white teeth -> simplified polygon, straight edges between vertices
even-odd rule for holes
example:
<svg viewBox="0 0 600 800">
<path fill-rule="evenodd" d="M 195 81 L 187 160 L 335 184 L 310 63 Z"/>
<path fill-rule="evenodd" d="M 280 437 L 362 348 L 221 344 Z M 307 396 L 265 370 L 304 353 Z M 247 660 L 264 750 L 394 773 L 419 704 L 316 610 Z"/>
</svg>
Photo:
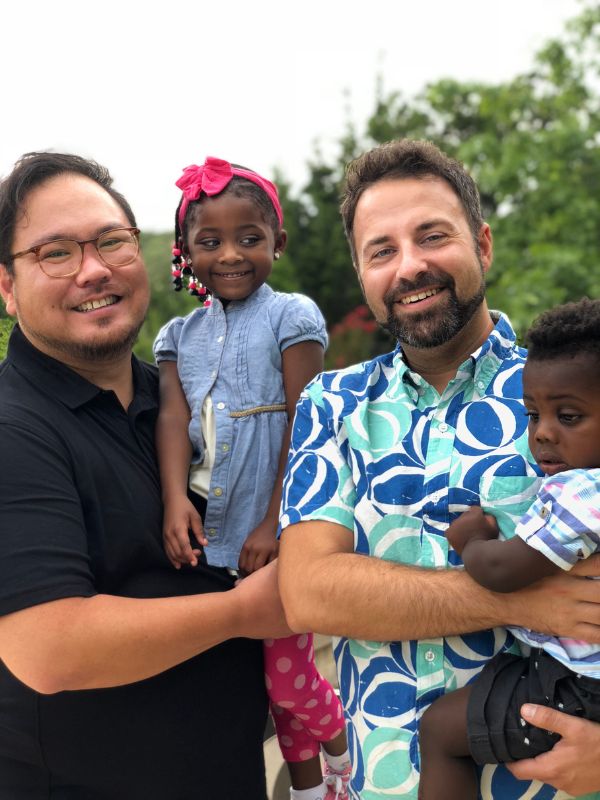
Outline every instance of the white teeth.
<svg viewBox="0 0 600 800">
<path fill-rule="evenodd" d="M 433 289 L 420 292 L 417 294 L 412 295 L 402 298 L 400 302 L 403 304 L 408 304 L 416 302 L 424 299 L 430 296 L 437 294 L 441 290 L 437 289 Z"/>
<path fill-rule="evenodd" d="M 87 301 L 81 304 L 75 308 L 76 311 L 85 312 L 108 306 L 113 304 L 117 302 L 118 298 L 113 295 L 101 299 L 95 300 Z"/>
</svg>

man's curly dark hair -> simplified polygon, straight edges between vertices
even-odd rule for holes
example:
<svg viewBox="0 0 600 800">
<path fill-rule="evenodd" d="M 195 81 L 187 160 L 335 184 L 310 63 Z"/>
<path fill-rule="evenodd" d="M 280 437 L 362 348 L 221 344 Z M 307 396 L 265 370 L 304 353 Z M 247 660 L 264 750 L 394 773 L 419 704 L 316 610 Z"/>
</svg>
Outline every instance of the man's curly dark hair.
<svg viewBox="0 0 600 800">
<path fill-rule="evenodd" d="M 584 298 L 576 302 L 570 302 L 556 307 L 541 314 L 534 322 L 525 336 L 529 359 L 539 361 L 574 356 L 579 353 L 588 353 L 596 357 L 600 365 L 600 300 Z"/>
</svg>

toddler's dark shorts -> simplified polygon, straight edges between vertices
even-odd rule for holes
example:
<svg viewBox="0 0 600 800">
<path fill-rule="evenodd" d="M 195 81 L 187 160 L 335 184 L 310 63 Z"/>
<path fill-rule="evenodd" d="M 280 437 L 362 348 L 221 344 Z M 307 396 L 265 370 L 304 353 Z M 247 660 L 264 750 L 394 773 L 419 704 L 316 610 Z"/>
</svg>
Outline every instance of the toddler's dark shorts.
<svg viewBox="0 0 600 800">
<path fill-rule="evenodd" d="M 500 654 L 489 662 L 472 685 L 467 714 L 469 743 L 472 757 L 478 764 L 509 762 L 535 756 L 552 748 L 561 737 L 557 734 L 531 726 L 520 717 L 520 708 L 526 702 L 549 706 L 557 710 L 594 721 L 600 721 L 600 680 L 579 676 L 542 650 L 534 650 L 528 658 L 505 653 Z"/>
</svg>

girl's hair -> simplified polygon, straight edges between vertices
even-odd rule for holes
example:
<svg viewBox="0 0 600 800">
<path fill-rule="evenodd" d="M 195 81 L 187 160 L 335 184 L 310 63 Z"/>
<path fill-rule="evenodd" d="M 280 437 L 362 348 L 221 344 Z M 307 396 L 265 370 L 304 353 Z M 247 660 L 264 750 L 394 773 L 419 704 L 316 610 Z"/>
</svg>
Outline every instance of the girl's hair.
<svg viewBox="0 0 600 800">
<path fill-rule="evenodd" d="M 528 359 L 537 361 L 558 359 L 565 356 L 571 357 L 583 352 L 592 355 L 600 362 L 600 301 L 584 298 L 576 302 L 570 302 L 556 307 L 541 314 L 534 322 L 526 334 L 526 345 L 528 349 Z"/>
<path fill-rule="evenodd" d="M 175 212 L 175 240 L 173 250 L 172 270 L 174 287 L 178 292 L 183 286 L 182 278 L 186 278 L 188 291 L 203 300 L 206 305 L 210 304 L 210 291 L 197 281 L 193 275 L 191 267 L 185 263 L 185 255 L 188 249 L 187 240 L 189 229 L 195 220 L 201 204 L 207 196 L 202 192 L 197 199 L 189 202 L 186 209 L 184 219 L 180 223 L 180 210 L 184 200 L 182 196 Z M 281 229 L 279 219 L 272 201 L 264 190 L 257 184 L 239 175 L 234 175 L 224 189 L 215 196 L 220 196 L 228 194 L 251 201 L 258 207 L 265 222 L 270 226 L 277 237 Z M 250 171 L 246 167 L 231 163 L 232 167 Z"/>
</svg>

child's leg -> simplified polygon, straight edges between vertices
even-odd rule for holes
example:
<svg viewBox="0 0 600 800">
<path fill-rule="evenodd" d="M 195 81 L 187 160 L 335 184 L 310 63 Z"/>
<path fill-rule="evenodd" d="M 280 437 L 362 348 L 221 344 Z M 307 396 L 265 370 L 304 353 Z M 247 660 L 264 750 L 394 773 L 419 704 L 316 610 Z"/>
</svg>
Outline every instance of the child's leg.
<svg viewBox="0 0 600 800">
<path fill-rule="evenodd" d="M 421 762 L 421 767 L 418 800 L 476 800 L 478 793 L 477 773 L 469 752 L 467 729 L 467 708 L 470 691 L 468 686 L 442 696 L 431 705 L 421 719 L 419 727 L 419 739 Z"/>
<path fill-rule="evenodd" d="M 266 683 L 272 705 L 273 716 L 281 750 L 290 770 L 294 789 L 324 786 L 319 755 L 321 741 L 327 758 L 340 762 L 341 768 L 336 764 L 327 774 L 341 772 L 347 784 L 349 772 L 349 761 L 342 708 L 335 691 L 317 670 L 314 661 L 313 637 L 310 633 L 276 640 L 266 640 L 264 648 Z"/>
<path fill-rule="evenodd" d="M 336 739 L 344 729 L 344 722 L 341 704 L 333 688 L 319 673 L 314 662 L 313 634 L 303 634 L 275 640 L 266 640 L 264 651 L 267 689 L 272 702 L 281 707 L 289 710 L 305 729 L 316 741 L 326 743 Z"/>
</svg>

